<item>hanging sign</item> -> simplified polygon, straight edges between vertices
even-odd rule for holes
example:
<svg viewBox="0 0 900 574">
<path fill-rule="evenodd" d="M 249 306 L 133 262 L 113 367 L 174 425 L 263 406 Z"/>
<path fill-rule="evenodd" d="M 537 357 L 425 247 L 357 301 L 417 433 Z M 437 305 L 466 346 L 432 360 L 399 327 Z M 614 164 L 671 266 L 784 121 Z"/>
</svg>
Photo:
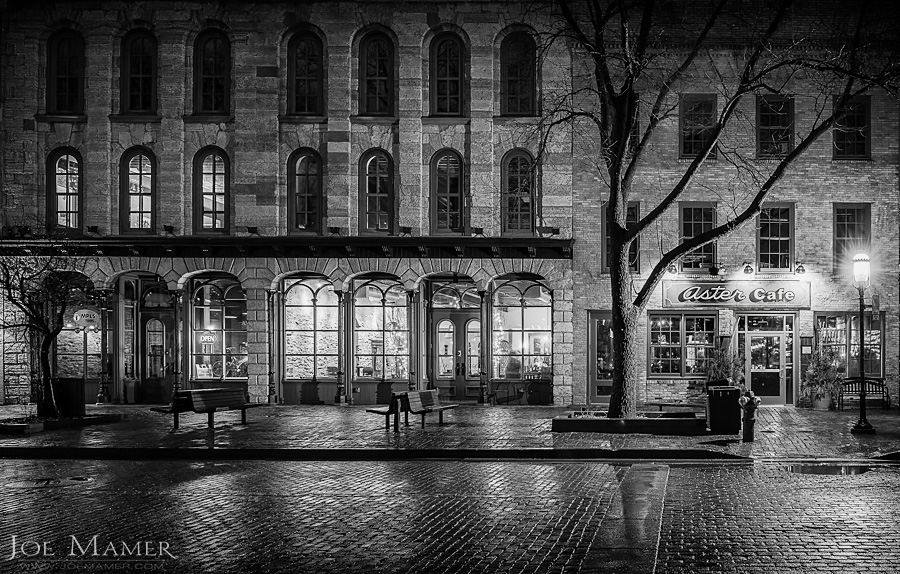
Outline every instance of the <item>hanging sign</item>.
<svg viewBox="0 0 900 574">
<path fill-rule="evenodd" d="M 98 328 L 100 324 L 100 314 L 96 309 L 82 309 L 76 310 L 73 315 L 73 320 L 75 325 L 86 328 Z"/>
<path fill-rule="evenodd" d="M 768 308 L 810 308 L 811 304 L 810 286 L 808 282 L 780 280 L 736 280 L 732 281 L 701 282 L 697 281 L 663 281 L 663 307 L 677 307 L 681 308 L 704 307 Z"/>
</svg>

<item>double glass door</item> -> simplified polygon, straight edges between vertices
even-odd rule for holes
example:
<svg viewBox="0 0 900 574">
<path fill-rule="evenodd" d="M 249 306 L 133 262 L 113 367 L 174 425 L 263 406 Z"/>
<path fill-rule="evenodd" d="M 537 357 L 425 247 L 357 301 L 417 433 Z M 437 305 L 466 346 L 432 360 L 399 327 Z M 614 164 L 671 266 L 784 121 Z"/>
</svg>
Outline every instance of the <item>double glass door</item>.
<svg viewBox="0 0 900 574">
<path fill-rule="evenodd" d="M 433 335 L 433 362 L 434 380 L 441 396 L 458 400 L 477 400 L 480 394 L 481 350 L 481 324 L 478 310 L 435 310 L 432 315 Z"/>
<path fill-rule="evenodd" d="M 774 314 L 772 315 L 743 315 L 738 318 L 739 345 L 739 354 L 745 359 L 745 381 L 749 389 L 762 399 L 762 404 L 779 405 L 794 402 L 794 316 L 786 314 Z"/>
</svg>

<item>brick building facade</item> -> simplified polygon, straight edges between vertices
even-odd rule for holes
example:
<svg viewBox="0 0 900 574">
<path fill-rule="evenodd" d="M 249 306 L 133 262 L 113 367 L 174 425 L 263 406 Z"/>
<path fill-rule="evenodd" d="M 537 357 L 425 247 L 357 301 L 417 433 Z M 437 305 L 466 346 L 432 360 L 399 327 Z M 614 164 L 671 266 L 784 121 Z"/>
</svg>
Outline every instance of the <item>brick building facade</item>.
<svg viewBox="0 0 900 574">
<path fill-rule="evenodd" d="M 57 375 L 85 377 L 87 401 L 106 388 L 113 401 L 166 402 L 174 387 L 239 386 L 254 402 L 384 403 L 392 390 L 435 387 L 454 401 L 484 401 L 486 393 L 533 404 L 603 403 L 608 390 L 609 297 L 605 258 L 601 184 L 584 162 L 593 147 L 574 130 L 558 130 L 540 147 L 542 104 L 574 76 L 573 51 L 564 42 L 539 50 L 545 18 L 519 2 L 257 2 L 252 10 L 230 2 L 5 3 L 2 61 L 2 207 L 6 250 L 40 244 L 23 227 L 50 223 L 75 233 L 73 244 L 94 250 L 86 266 L 86 306 L 104 318 L 97 327 L 69 324 L 56 347 Z M 870 237 L 881 314 L 870 330 L 871 363 L 898 393 L 898 109 L 885 95 L 876 92 L 865 101 L 870 132 L 865 157 L 835 160 L 828 137 L 803 159 L 771 198 L 771 250 L 759 250 L 758 224 L 719 241 L 712 252 L 685 261 L 666 278 L 641 327 L 646 380 L 639 393 L 643 401 L 683 399 L 704 392 L 703 361 L 711 346 L 726 341 L 745 351 L 747 375 L 770 403 L 798 403 L 801 362 L 818 344 L 838 345 L 852 359 L 854 295 L 833 246 L 849 237 Z M 639 249 L 640 269 L 647 270 L 662 246 L 727 214 L 730 170 L 725 164 L 706 169 L 691 196 Z M 651 151 L 654 164 L 633 200 L 638 214 L 684 169 L 678 117 L 665 123 Z M 4 401 L 27 395 L 26 358 L 7 331 L 2 361 Z M 772 300 L 696 303 L 682 295 L 721 285 Z M 800 95 L 794 104 L 798 123 L 809 113 Z M 683 93 L 714 94 L 712 87 L 697 85 Z M 760 345 L 769 351 L 765 360 L 752 354 Z M 756 101 L 747 100 L 747 117 L 754 117 Z"/>
</svg>

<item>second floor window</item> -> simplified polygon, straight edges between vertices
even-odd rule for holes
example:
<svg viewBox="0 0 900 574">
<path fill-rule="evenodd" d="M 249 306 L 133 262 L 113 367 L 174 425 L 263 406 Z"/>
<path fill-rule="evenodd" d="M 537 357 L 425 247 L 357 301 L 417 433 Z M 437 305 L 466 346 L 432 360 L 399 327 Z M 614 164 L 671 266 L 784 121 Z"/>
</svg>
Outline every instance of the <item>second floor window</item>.
<svg viewBox="0 0 900 574">
<path fill-rule="evenodd" d="M 431 89 L 432 115 L 438 115 L 455 116 L 462 115 L 463 85 L 463 50 L 462 43 L 457 36 L 447 33 L 436 37 L 432 44 L 431 67 Z"/>
<path fill-rule="evenodd" d="M 146 114 L 156 114 L 157 109 L 156 100 L 156 92 L 157 44 L 153 35 L 143 29 L 127 34 L 122 43 L 121 68 L 122 81 L 121 88 L 121 113 Z"/>
<path fill-rule="evenodd" d="M 763 271 L 775 271 L 786 272 L 792 270 L 794 245 L 793 244 L 793 210 L 791 206 L 775 206 L 763 208 L 758 219 L 758 270 Z"/>
<path fill-rule="evenodd" d="M 213 30 L 202 34 L 196 39 L 194 57 L 194 70 L 195 74 L 194 91 L 195 95 L 194 110 L 196 114 L 211 114 L 226 115 L 230 113 L 231 67 L 230 42 L 223 32 Z"/>
<path fill-rule="evenodd" d="M 536 46 L 534 40 L 527 32 L 516 32 L 509 35 L 502 41 L 500 49 L 501 77 L 501 114 L 512 116 L 533 116 L 536 112 Z"/>
<path fill-rule="evenodd" d="M 759 96 L 757 100 L 757 129 L 758 157 L 781 157 L 787 155 L 793 148 L 793 118 L 794 114 L 793 99 L 781 96 Z"/>
<path fill-rule="evenodd" d="M 851 99 L 846 105 L 844 115 L 838 119 L 833 130 L 834 149 L 833 154 L 834 159 L 867 159 L 870 155 L 870 140 L 871 136 L 870 121 L 870 99 L 862 96 Z"/>
<path fill-rule="evenodd" d="M 288 50 L 288 113 L 296 115 L 321 115 L 323 111 L 323 71 L 323 58 L 321 41 L 311 33 L 299 33 L 292 38 Z"/>
<path fill-rule="evenodd" d="M 289 206 L 290 230 L 294 232 L 320 232 L 322 216 L 322 200 L 321 165 L 318 154 L 310 149 L 301 149 L 293 153 L 289 162 Z"/>
<path fill-rule="evenodd" d="M 135 232 L 152 233 L 155 227 L 154 214 L 154 197 L 155 193 L 154 162 L 149 150 L 137 149 L 123 156 L 122 163 L 120 168 L 122 187 L 121 199 L 122 215 L 122 232 Z"/>
<path fill-rule="evenodd" d="M 454 151 L 446 150 L 436 155 L 432 162 L 431 178 L 432 192 L 432 233 L 462 232 L 464 227 L 463 184 L 461 162 L 458 155 Z"/>
<path fill-rule="evenodd" d="M 48 197 L 47 202 L 48 222 L 52 227 L 65 228 L 76 230 L 81 229 L 82 189 L 82 182 L 81 157 L 74 149 L 64 148 L 51 155 L 48 164 Z"/>
<path fill-rule="evenodd" d="M 229 182 L 228 163 L 224 152 L 218 148 L 207 148 L 196 155 L 194 166 L 194 194 L 195 232 L 211 232 L 228 233 L 229 225 L 228 180 Z"/>
<path fill-rule="evenodd" d="M 84 98 L 85 64 L 84 43 L 82 37 L 77 33 L 71 30 L 62 30 L 51 36 L 48 45 L 47 86 L 47 101 L 46 110 L 48 114 L 84 114 Z"/>
<path fill-rule="evenodd" d="M 364 155 L 361 162 L 360 174 L 361 178 L 360 201 L 360 231 L 393 234 L 394 214 L 393 164 L 387 153 L 381 150 L 373 150 Z"/>
<path fill-rule="evenodd" d="M 682 242 L 697 236 L 704 232 L 711 230 L 715 225 L 715 207 L 711 205 L 688 204 L 681 207 L 681 228 Z M 686 271 L 708 269 L 715 266 L 716 257 L 715 244 L 711 242 L 693 250 L 687 255 L 683 257 L 681 264 L 682 270 Z"/>
<path fill-rule="evenodd" d="M 389 38 L 382 34 L 369 34 L 360 45 L 360 87 L 359 91 L 360 97 L 359 107 L 361 115 L 389 116 L 394 112 L 392 103 L 394 98 L 393 81 L 393 45 Z"/>
<path fill-rule="evenodd" d="M 534 162 L 531 156 L 523 150 L 514 150 L 508 153 L 501 164 L 501 231 L 505 234 L 531 234 L 535 215 Z"/>
<path fill-rule="evenodd" d="M 849 271 L 849 265 L 856 253 L 869 251 L 871 233 L 870 204 L 834 204 L 834 267 L 836 271 L 841 270 Z"/>
<path fill-rule="evenodd" d="M 703 94 L 687 94 L 682 97 L 680 108 L 680 144 L 679 157 L 684 158 L 692 158 L 698 156 L 711 139 L 716 119 L 716 96 Z M 714 146 L 707 157 L 716 158 L 716 151 Z"/>
</svg>

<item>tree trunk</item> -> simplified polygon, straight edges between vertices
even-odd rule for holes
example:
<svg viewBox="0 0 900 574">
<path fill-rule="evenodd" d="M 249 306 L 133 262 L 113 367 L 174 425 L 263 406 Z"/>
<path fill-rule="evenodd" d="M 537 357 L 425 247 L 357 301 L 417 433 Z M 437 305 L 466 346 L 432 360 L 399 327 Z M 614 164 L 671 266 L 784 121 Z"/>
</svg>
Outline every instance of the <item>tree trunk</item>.
<svg viewBox="0 0 900 574">
<path fill-rule="evenodd" d="M 59 411 L 56 403 L 52 380 L 50 353 L 54 339 L 53 337 L 44 335 L 41 339 L 39 355 L 40 359 L 41 395 L 40 399 L 37 403 L 37 412 L 38 416 L 59 418 Z"/>
<path fill-rule="evenodd" d="M 608 418 L 635 418 L 637 414 L 637 389 L 639 381 L 639 372 L 636 352 L 638 322 L 642 309 L 636 307 L 633 301 L 633 280 L 629 266 L 629 244 L 611 238 L 609 243 L 612 309 L 612 336 L 613 354 L 615 358 Z"/>
</svg>

